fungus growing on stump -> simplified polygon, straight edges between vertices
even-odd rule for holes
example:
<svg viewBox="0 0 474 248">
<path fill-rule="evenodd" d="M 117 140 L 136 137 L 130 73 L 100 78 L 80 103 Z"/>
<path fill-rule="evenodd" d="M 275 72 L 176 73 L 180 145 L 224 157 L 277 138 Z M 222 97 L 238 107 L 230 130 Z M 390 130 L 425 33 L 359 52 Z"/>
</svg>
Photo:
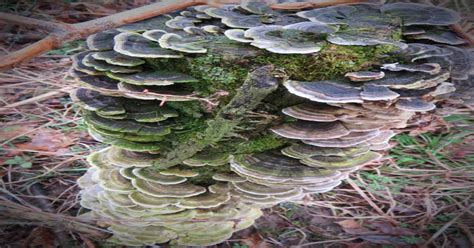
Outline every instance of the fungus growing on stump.
<svg viewBox="0 0 474 248">
<path fill-rule="evenodd" d="M 261 209 L 283 202 L 302 202 L 307 195 L 326 192 L 341 184 L 352 172 L 366 165 L 379 162 L 390 145 L 388 140 L 397 133 L 418 125 L 423 116 L 439 111 L 440 104 L 449 100 L 446 96 L 454 96 L 459 101 L 472 102 L 471 95 L 453 92 L 454 88 L 473 87 L 473 51 L 451 46 L 419 43 L 424 40 L 452 44 L 461 44 L 447 26 L 460 19 L 456 13 L 446 9 L 409 3 L 384 5 L 368 4 L 341 5 L 302 11 L 276 11 L 257 1 L 245 1 L 240 5 L 225 5 L 221 7 L 197 6 L 93 35 L 87 39 L 88 50 L 74 56 L 69 78 L 82 86 L 71 95 L 83 108 L 84 121 L 92 137 L 111 146 L 91 154 L 87 160 L 91 166 L 87 173 L 77 181 L 82 190 L 81 205 L 102 221 L 114 235 L 108 241 L 122 245 L 139 246 L 167 243 L 174 245 L 203 246 L 217 244 L 231 237 L 233 233 L 251 226 L 262 213 Z"/>
</svg>

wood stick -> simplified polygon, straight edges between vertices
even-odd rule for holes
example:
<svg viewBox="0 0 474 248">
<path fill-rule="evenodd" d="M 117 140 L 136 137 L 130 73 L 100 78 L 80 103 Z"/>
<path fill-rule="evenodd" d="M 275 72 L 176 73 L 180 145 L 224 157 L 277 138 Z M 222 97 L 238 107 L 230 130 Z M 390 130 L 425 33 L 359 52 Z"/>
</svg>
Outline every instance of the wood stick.
<svg viewBox="0 0 474 248">
<path fill-rule="evenodd" d="M 424 248 L 429 247 L 430 242 L 431 243 L 442 234 L 452 225 L 461 217 L 471 208 L 474 206 L 474 204 L 470 204 L 472 205 L 467 206 L 458 214 L 452 219 L 441 227 L 436 233 L 432 235 L 433 236 L 420 247 Z"/>
<path fill-rule="evenodd" d="M 40 95 L 30 98 L 1 107 L 0 108 L 0 112 L 24 105 L 32 103 L 35 103 L 52 97 L 59 94 L 64 94 L 70 91 L 73 88 L 67 87 L 60 90 L 50 91 L 41 95 Z"/>
<path fill-rule="evenodd" d="M 390 216 L 388 215 L 379 208 L 378 205 L 373 202 L 365 193 L 352 179 L 348 178 L 346 180 L 353 189 L 356 190 L 357 193 L 364 198 L 371 207 L 380 215 L 385 217 L 390 222 L 394 224 L 398 224 L 398 222 Z"/>
<path fill-rule="evenodd" d="M 23 62 L 48 51 L 60 47 L 63 43 L 72 41 L 83 38 L 94 33 L 117 27 L 122 25 L 139 21 L 188 7 L 203 4 L 208 4 L 214 6 L 220 6 L 224 4 L 232 4 L 240 3 L 240 0 L 167 0 L 156 3 L 130 10 L 93 20 L 75 24 L 54 23 L 46 21 L 41 21 L 30 18 L 0 12 L 0 21 L 5 21 L 28 26 L 49 30 L 54 32 L 41 40 L 29 46 L 2 57 L 0 57 L 0 71 L 4 71 L 12 68 Z M 324 7 L 338 4 L 366 2 L 366 0 L 313 0 L 307 2 L 291 4 L 275 4 L 270 6 L 275 9 L 298 9 L 310 7 Z"/>
</svg>

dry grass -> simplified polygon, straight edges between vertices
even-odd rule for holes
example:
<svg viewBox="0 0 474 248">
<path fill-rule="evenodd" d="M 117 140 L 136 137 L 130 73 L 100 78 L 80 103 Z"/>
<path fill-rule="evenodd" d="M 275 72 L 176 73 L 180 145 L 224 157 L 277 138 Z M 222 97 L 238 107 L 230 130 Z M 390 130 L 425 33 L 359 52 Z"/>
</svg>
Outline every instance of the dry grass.
<svg viewBox="0 0 474 248">
<path fill-rule="evenodd" d="M 288 232 L 282 233 L 277 230 L 267 230 L 268 223 L 259 224 L 257 229 L 272 237 L 269 242 L 285 246 L 301 243 L 307 246 L 333 240 L 330 246 L 338 244 L 357 245 L 364 247 L 371 245 L 403 246 L 456 247 L 468 247 L 473 244 L 474 216 L 474 160 L 473 131 L 452 130 L 445 134 L 425 134 L 417 138 L 406 135 L 400 135 L 393 141 L 399 144 L 392 150 L 388 159 L 379 165 L 367 167 L 351 176 L 347 183 L 331 192 L 316 196 L 306 202 L 305 207 L 289 204 L 274 209 L 273 213 L 286 221 Z M 289 244 L 285 236 L 292 230 L 300 230 L 293 233 L 293 239 Z"/>
<path fill-rule="evenodd" d="M 474 245 L 474 167 L 474 141 L 472 116 L 454 116 L 449 121 L 454 127 L 447 132 L 426 134 L 416 138 L 401 134 L 392 141 L 396 144 L 385 161 L 357 172 L 342 186 L 331 192 L 308 198 L 303 205 L 285 204 L 266 210 L 267 214 L 258 221 L 253 229 L 241 232 L 222 246 L 231 247 L 275 246 L 326 247 L 469 247 Z M 67 247 L 78 246 L 95 247 L 107 232 L 94 224 L 94 219 L 76 216 L 83 211 L 78 204 L 78 188 L 75 181 L 87 168 L 84 159 L 85 155 L 101 146 L 88 137 L 78 115 L 76 107 L 71 103 L 67 93 L 73 86 L 63 80 L 70 63 L 68 55 L 80 46 L 81 41 L 37 58 L 11 71 L 0 73 L 0 175 L 2 179 L 0 187 L 0 246 L 5 247 L 36 246 L 47 247 L 56 244 Z M 40 3 L 35 5 L 20 1 L 16 3 L 1 3 L 0 7 L 9 11 L 49 19 L 78 21 L 114 12 L 118 9 L 129 8 L 132 4 L 117 5 L 112 8 L 101 7 L 97 12 L 93 5 L 87 4 L 60 5 L 46 10 Z M 39 36 L 43 34 L 0 24 L 4 36 L 12 33 L 23 39 L 15 40 L 4 40 L 0 47 L 2 54 L 17 49 L 29 42 L 26 35 Z M 458 5 L 465 2 L 456 0 Z"/>
<path fill-rule="evenodd" d="M 29 242 L 33 241 L 44 246 L 41 242 L 54 242 L 54 238 L 50 240 L 33 240 L 34 236 L 45 229 L 34 229 L 35 226 L 49 227 L 55 238 L 60 237 L 62 246 L 79 238 L 101 237 L 101 233 L 93 225 L 94 221 L 74 217 L 79 211 L 76 180 L 86 169 L 83 159 L 85 155 L 95 148 L 96 143 L 88 138 L 77 114 L 77 110 L 67 95 L 71 88 L 63 79 L 70 64 L 68 55 L 44 55 L 16 69 L 0 74 L 0 116 L 1 120 L 0 139 L 1 146 L 0 171 L 2 178 L 0 190 L 0 222 L 3 228 L 0 234 L 0 243 L 17 247 L 24 241 Z M 71 232 L 83 234 L 70 236 Z"/>
</svg>

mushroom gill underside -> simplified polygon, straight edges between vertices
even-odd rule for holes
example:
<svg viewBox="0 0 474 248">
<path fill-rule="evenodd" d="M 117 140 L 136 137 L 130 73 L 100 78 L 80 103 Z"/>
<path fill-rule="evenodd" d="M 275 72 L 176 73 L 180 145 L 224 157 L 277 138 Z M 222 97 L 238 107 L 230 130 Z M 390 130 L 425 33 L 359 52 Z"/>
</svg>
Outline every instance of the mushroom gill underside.
<svg viewBox="0 0 474 248">
<path fill-rule="evenodd" d="M 389 141 L 395 134 L 427 124 L 431 116 L 453 113 L 455 104 L 472 105 L 473 67 L 474 51 L 462 47 L 466 42 L 447 27 L 459 21 L 459 15 L 448 9 L 409 3 L 343 5 L 300 11 L 276 11 L 259 2 L 245 1 L 240 5 L 225 5 L 219 8 L 202 5 L 95 34 L 87 38 L 87 49 L 74 56 L 68 79 L 82 86 L 70 95 L 82 108 L 84 122 L 93 138 L 109 146 L 88 156 L 89 170 L 78 181 L 81 190 L 81 205 L 107 225 L 112 234 L 110 242 L 131 246 L 141 246 L 168 243 L 177 245 L 204 246 L 218 244 L 230 238 L 234 232 L 250 227 L 262 214 L 261 210 L 283 202 L 302 202 L 307 195 L 326 192 L 336 187 L 353 172 L 366 165 L 380 162 L 390 146 Z"/>
</svg>

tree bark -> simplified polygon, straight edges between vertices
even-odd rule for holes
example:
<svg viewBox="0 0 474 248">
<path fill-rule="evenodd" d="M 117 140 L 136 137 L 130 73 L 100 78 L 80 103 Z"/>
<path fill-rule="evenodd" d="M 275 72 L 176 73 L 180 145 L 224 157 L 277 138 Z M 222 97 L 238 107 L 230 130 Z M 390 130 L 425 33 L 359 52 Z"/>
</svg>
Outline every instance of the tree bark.
<svg viewBox="0 0 474 248">
<path fill-rule="evenodd" d="M 179 144 L 166 154 L 164 158 L 157 161 L 156 163 L 161 168 L 168 168 L 178 164 L 184 160 L 190 158 L 210 145 L 216 143 L 229 134 L 241 123 L 244 118 L 245 113 L 254 109 L 267 96 L 273 92 L 278 88 L 279 79 L 278 74 L 272 66 L 263 66 L 249 73 L 245 81 L 232 100 L 217 113 L 214 119 L 208 121 L 208 127 L 204 130 L 195 134 L 187 140 Z"/>
</svg>

